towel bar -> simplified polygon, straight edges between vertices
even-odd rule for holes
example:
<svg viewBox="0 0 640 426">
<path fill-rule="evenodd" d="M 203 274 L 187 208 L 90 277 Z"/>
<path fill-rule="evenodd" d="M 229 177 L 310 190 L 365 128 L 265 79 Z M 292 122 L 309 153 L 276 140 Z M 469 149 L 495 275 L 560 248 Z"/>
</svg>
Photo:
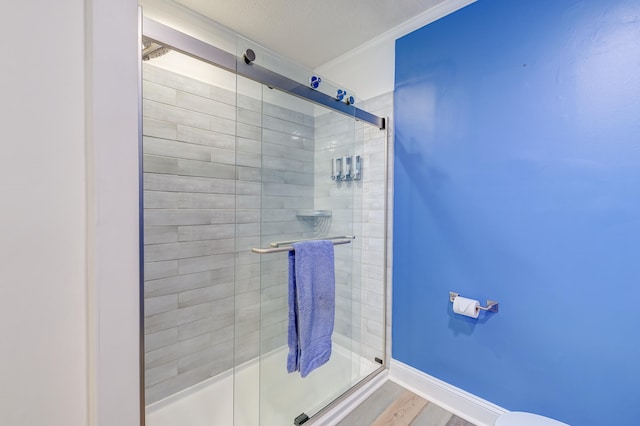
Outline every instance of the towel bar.
<svg viewBox="0 0 640 426">
<path fill-rule="evenodd" d="M 305 241 L 320 240 L 325 240 L 348 239 L 355 239 L 355 236 L 351 235 L 342 235 L 344 236 L 323 237 L 303 239 L 299 240 L 295 240 L 275 242 L 271 242 L 270 245 L 272 247 L 279 247 L 285 245 L 289 246 L 290 245 L 294 243 Z"/>
<path fill-rule="evenodd" d="M 259 254 L 267 254 L 271 253 L 293 251 L 295 247 L 288 245 L 284 246 L 280 246 L 271 248 L 251 248 L 251 252 Z M 344 238 L 332 239 L 331 242 L 335 245 L 349 244 L 355 236 L 351 238 Z M 307 241 L 307 240 L 294 241 L 296 242 Z M 312 240 L 322 240 L 319 238 L 317 239 L 309 239 Z"/>
</svg>

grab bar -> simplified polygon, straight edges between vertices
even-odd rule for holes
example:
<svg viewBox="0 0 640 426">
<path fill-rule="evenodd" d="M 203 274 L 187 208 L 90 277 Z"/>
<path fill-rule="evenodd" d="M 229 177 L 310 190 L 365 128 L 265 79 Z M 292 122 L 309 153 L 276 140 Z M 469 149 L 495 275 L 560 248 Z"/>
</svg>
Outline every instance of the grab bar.
<svg viewBox="0 0 640 426">
<path fill-rule="evenodd" d="M 293 251 L 294 247 L 289 245 L 280 246 L 271 248 L 251 248 L 251 252 L 259 254 L 267 254 L 271 253 Z M 338 245 L 347 244 L 351 243 L 355 236 L 346 236 L 347 238 L 334 237 L 331 241 L 334 245 Z M 322 238 L 314 238 L 309 240 L 323 240 Z M 308 241 L 308 240 L 300 240 L 298 241 L 292 241 L 297 242 Z"/>
<path fill-rule="evenodd" d="M 306 241 L 319 240 L 324 240 L 347 239 L 355 239 L 355 236 L 351 235 L 346 235 L 342 236 L 324 237 L 323 237 L 303 239 L 299 240 L 295 240 L 275 242 L 270 242 L 270 246 L 275 248 L 278 247 L 285 245 L 290 245 L 294 243 Z"/>
</svg>

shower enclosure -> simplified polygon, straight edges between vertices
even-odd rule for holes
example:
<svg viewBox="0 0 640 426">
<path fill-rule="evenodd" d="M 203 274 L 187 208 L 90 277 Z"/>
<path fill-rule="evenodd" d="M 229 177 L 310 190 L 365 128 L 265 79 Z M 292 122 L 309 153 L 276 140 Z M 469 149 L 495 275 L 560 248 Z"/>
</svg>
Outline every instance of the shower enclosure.
<svg viewBox="0 0 640 426">
<path fill-rule="evenodd" d="M 373 279 L 362 263 L 376 249 L 361 238 L 371 227 L 362 203 L 370 173 L 382 173 L 385 164 L 370 164 L 365 144 L 384 133 L 384 120 L 333 98 L 338 88 L 325 82 L 316 90 L 301 82 L 312 74 L 291 65 L 250 42 L 233 35 L 234 50 L 215 47 L 147 18 L 143 24 L 144 46 L 142 67 L 144 272 L 144 393 L 147 426 L 199 425 L 272 426 L 302 424 L 359 383 L 384 368 L 384 265 L 380 265 L 380 280 Z M 291 242 L 313 238 L 328 239 L 343 243 L 335 246 L 336 312 L 331 361 L 303 379 L 298 373 L 287 374 L 287 248 Z M 254 63 L 243 58 L 248 49 L 258 53 Z"/>
</svg>

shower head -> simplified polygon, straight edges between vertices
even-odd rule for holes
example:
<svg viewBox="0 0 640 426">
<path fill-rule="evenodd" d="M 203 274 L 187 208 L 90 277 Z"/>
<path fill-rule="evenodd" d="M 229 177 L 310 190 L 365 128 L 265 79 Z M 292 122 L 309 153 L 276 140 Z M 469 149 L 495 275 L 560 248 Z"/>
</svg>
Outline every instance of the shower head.
<svg viewBox="0 0 640 426">
<path fill-rule="evenodd" d="M 142 48 L 142 60 L 147 61 L 164 55 L 169 52 L 170 49 L 166 47 L 147 39 L 143 39 Z"/>
</svg>

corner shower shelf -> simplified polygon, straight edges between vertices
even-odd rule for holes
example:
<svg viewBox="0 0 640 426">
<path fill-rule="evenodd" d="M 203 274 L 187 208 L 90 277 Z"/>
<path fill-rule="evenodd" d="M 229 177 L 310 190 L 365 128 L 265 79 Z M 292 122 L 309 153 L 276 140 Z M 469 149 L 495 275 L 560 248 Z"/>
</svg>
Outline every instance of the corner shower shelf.
<svg viewBox="0 0 640 426">
<path fill-rule="evenodd" d="M 301 218 L 305 218 L 310 217 L 314 218 L 331 217 L 332 215 L 332 211 L 330 210 L 316 210 L 308 209 L 306 210 L 297 210 L 296 212 L 296 216 Z"/>
</svg>

